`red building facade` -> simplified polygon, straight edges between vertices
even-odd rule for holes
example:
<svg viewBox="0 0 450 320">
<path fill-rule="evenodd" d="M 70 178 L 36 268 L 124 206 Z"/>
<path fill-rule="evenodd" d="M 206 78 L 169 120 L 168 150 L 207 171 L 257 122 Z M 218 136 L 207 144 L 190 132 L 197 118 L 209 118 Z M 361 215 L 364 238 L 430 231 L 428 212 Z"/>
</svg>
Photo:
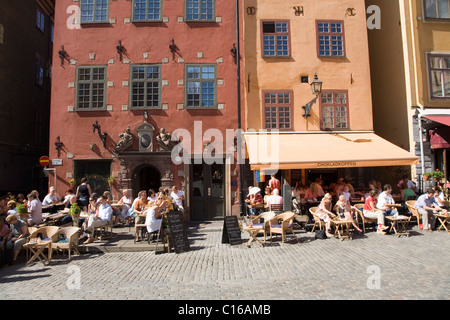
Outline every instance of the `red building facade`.
<svg viewBox="0 0 450 320">
<path fill-rule="evenodd" d="M 134 197 L 141 190 L 176 186 L 185 192 L 188 219 L 199 220 L 231 214 L 237 196 L 238 178 L 235 151 L 230 141 L 233 133 L 238 127 L 237 65 L 235 60 L 236 26 L 236 10 L 234 1 L 222 0 L 78 0 L 61 0 L 56 3 L 55 19 L 52 96 L 50 122 L 50 156 L 56 177 L 50 175 L 49 182 L 55 181 L 58 192 L 63 195 L 72 178 L 78 183 L 85 176 L 95 192 L 111 191 L 115 200 L 120 197 L 124 189 L 131 189 Z M 115 179 L 113 185 L 109 186 L 106 179 L 111 176 Z M 181 140 L 185 149 L 180 152 Z"/>
</svg>

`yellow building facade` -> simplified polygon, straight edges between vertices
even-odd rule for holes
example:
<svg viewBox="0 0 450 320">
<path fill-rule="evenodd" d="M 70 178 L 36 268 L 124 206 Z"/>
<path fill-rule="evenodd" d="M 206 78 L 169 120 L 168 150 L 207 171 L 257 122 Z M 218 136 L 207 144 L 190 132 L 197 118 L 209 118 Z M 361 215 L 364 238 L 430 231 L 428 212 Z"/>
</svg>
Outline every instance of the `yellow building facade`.
<svg viewBox="0 0 450 320">
<path fill-rule="evenodd" d="M 416 154 L 420 161 L 416 166 L 412 166 L 411 177 L 423 188 L 428 185 L 422 180 L 422 174 L 438 169 L 447 173 L 447 154 L 448 146 L 444 143 L 449 137 L 445 123 L 450 117 L 450 4 L 448 0 L 399 0 L 395 1 L 367 0 L 366 5 L 377 5 L 381 10 L 381 29 L 369 31 L 369 43 L 373 93 L 374 125 L 375 132 L 390 141 Z M 432 141 L 437 139 L 441 141 L 437 144 Z"/>
</svg>

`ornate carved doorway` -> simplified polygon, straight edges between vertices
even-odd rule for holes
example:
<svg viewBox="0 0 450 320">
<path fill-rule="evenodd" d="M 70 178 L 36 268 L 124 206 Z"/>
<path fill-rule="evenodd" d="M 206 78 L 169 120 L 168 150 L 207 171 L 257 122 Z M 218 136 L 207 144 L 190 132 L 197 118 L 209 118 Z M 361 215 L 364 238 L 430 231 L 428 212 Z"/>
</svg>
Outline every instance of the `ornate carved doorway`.
<svg viewBox="0 0 450 320">
<path fill-rule="evenodd" d="M 153 189 L 156 193 L 161 186 L 161 175 L 158 169 L 153 166 L 149 165 L 141 165 L 134 170 L 132 182 L 133 195 L 137 195 L 140 190 L 144 190 L 148 192 L 149 189 Z"/>
</svg>

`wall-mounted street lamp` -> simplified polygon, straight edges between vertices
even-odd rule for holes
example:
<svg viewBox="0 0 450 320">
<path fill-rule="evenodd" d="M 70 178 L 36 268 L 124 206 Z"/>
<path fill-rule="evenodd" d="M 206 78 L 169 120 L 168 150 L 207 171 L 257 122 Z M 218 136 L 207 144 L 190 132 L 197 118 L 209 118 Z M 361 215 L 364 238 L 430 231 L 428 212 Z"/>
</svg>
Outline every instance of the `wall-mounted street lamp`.
<svg viewBox="0 0 450 320">
<path fill-rule="evenodd" d="M 304 117 L 306 118 L 310 116 L 310 111 L 314 103 L 316 103 L 317 99 L 320 94 L 322 90 L 322 81 L 319 80 L 317 74 L 315 74 L 313 82 L 310 84 L 313 95 L 315 95 L 314 99 L 313 99 L 304 106 L 302 106 L 305 112 L 303 116 Z"/>
</svg>

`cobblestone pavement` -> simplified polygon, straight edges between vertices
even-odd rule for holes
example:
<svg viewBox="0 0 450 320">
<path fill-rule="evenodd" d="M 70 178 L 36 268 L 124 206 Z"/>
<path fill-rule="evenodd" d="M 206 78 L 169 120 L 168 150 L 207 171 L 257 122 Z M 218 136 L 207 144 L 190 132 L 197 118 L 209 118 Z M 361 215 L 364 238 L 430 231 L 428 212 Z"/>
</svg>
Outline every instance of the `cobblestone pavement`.
<svg viewBox="0 0 450 320">
<path fill-rule="evenodd" d="M 171 253 L 156 254 L 152 251 L 97 254 L 85 254 L 75 257 L 68 263 L 65 256 L 56 256 L 50 265 L 46 266 L 39 262 L 25 267 L 23 263 L 0 269 L 0 299 L 118 299 L 143 299 L 248 300 L 252 299 L 275 300 L 304 299 L 362 299 L 366 300 L 393 299 L 448 299 L 450 292 L 450 234 L 440 231 L 429 233 L 419 232 L 415 226 L 410 237 L 397 238 L 393 235 L 382 236 L 372 232 L 355 236 L 352 241 L 335 239 L 315 240 L 311 233 L 297 230 L 298 242 L 291 240 L 281 246 L 281 241 L 269 242 L 263 249 L 254 243 L 250 249 L 245 246 L 245 241 L 240 245 L 221 244 L 222 234 L 220 229 L 190 233 L 191 251 L 179 254 Z M 32 294 L 38 290 L 39 295 Z"/>
</svg>

